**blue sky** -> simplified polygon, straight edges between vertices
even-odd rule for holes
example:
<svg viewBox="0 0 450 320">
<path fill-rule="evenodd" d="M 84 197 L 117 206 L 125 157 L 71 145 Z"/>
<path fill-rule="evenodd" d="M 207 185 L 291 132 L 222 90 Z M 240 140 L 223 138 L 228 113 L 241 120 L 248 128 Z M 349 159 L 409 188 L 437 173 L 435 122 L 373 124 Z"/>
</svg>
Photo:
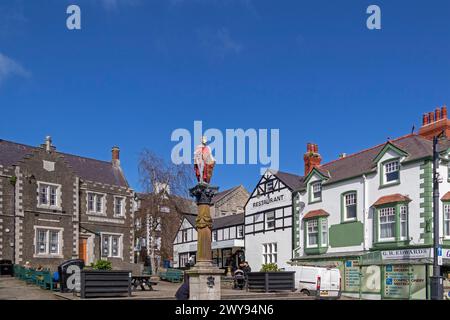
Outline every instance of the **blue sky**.
<svg viewBox="0 0 450 320">
<path fill-rule="evenodd" d="M 349 154 L 410 132 L 414 123 L 419 128 L 423 113 L 450 102 L 450 4 L 447 0 L 411 1 L 318 0 L 314 1 L 222 0 L 84 0 L 61 1 L 2 0 L 0 4 L 0 138 L 35 145 L 42 143 L 46 135 L 51 135 L 56 146 L 60 151 L 109 160 L 112 145 L 121 146 L 121 162 L 131 185 L 139 191 L 137 164 L 140 151 L 147 147 L 169 160 L 174 142 L 169 141 L 172 131 L 180 127 L 193 131 L 193 120 L 202 120 L 204 128 L 280 129 L 280 170 L 301 174 L 307 142 L 316 142 L 325 162 L 335 159 L 342 151 Z M 222 165 L 216 167 L 213 182 L 224 189 L 240 183 L 252 190 L 258 179 L 260 165 Z M 82 31 L 69 31 L 66 27 L 66 9 L 69 4 L 78 4 L 82 11 Z M 382 12 L 382 30 L 371 31 L 366 28 L 366 8 L 372 4 L 380 5 Z"/>
</svg>

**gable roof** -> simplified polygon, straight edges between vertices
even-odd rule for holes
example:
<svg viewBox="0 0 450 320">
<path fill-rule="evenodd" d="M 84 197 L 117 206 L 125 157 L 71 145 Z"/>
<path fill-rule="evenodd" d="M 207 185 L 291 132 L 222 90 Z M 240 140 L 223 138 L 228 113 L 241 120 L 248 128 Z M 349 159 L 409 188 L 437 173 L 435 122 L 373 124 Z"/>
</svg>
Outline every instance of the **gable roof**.
<svg viewBox="0 0 450 320">
<path fill-rule="evenodd" d="M 213 223 L 212 230 L 214 230 L 244 224 L 245 215 L 243 213 L 241 214 L 237 214 L 213 219 Z M 191 225 L 195 227 L 196 223 L 196 219 L 197 215 L 185 215 L 184 217 L 186 218 Z"/>
<path fill-rule="evenodd" d="M 242 186 L 240 185 L 239 185 L 232 188 L 219 192 L 213 196 L 212 201 L 211 203 L 214 204 L 219 201 L 221 200 L 228 195 L 237 190 Z"/>
<path fill-rule="evenodd" d="M 367 173 L 374 172 L 376 169 L 376 163 L 373 161 L 382 150 L 388 142 L 407 153 L 404 161 L 412 161 L 432 156 L 432 142 L 416 134 L 410 134 L 405 136 L 401 137 L 359 152 L 330 162 L 322 165 L 318 169 L 321 173 L 326 173 L 329 177 L 325 183 L 327 184 L 343 180 L 348 178 L 360 176 Z M 301 188 L 305 188 L 304 184 Z"/>
<path fill-rule="evenodd" d="M 120 167 L 116 167 L 110 162 L 103 161 L 54 151 L 63 156 L 65 161 L 71 166 L 74 171 L 81 179 L 112 185 L 124 187 L 128 187 L 127 181 Z M 15 165 L 26 156 L 31 155 L 40 148 L 3 140 L 0 139 L 0 164 L 6 167 L 9 166 Z"/>
<path fill-rule="evenodd" d="M 294 190 L 299 188 L 303 186 L 304 178 L 305 177 L 289 173 L 279 171 L 275 173 L 271 171 L 273 175 L 274 175 L 279 179 L 291 189 Z"/>
</svg>

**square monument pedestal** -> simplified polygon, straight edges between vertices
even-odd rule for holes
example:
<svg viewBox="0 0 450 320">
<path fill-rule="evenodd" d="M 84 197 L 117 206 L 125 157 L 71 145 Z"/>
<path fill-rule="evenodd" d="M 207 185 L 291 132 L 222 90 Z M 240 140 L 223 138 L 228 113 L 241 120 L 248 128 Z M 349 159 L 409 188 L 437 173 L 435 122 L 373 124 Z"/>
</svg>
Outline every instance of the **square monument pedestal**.
<svg viewBox="0 0 450 320">
<path fill-rule="evenodd" d="M 192 269 L 185 271 L 189 276 L 189 291 L 190 300 L 221 300 L 221 277 L 224 272 L 210 262 L 198 262 Z"/>
</svg>

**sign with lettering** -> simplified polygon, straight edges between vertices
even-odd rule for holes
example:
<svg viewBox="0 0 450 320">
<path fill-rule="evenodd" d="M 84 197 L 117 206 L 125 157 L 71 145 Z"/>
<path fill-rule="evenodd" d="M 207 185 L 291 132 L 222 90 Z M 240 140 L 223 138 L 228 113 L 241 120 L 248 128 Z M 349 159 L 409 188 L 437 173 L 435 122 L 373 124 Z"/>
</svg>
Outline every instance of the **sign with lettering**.
<svg viewBox="0 0 450 320">
<path fill-rule="evenodd" d="M 390 250 L 382 251 L 381 255 L 383 260 L 401 260 L 418 259 L 422 259 L 431 258 L 432 256 L 432 250 L 429 248 L 420 248 L 416 249 L 408 249 L 394 250 Z"/>
<path fill-rule="evenodd" d="M 385 298 L 406 299 L 426 299 L 426 270 L 425 265 L 386 265 L 384 269 L 385 273 L 384 275 L 385 283 L 383 294 Z"/>
<path fill-rule="evenodd" d="M 344 275 L 344 282 L 345 286 L 344 291 L 349 292 L 357 292 L 359 291 L 360 281 L 360 269 L 357 260 L 349 260 L 345 262 Z"/>
<path fill-rule="evenodd" d="M 284 196 L 282 193 L 281 195 L 270 197 L 272 196 L 267 196 L 265 199 L 254 202 L 253 205 L 254 208 L 259 207 L 264 205 L 268 205 L 274 202 L 282 201 L 284 200 Z"/>
</svg>

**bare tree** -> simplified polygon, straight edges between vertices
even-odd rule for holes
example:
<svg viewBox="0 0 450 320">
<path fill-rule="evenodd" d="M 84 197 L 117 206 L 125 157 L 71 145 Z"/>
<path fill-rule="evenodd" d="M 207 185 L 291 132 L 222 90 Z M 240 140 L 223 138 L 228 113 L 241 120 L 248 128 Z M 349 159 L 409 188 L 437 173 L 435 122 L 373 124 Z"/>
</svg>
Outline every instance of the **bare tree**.
<svg viewBox="0 0 450 320">
<path fill-rule="evenodd" d="M 172 242 L 175 236 L 182 218 L 182 213 L 189 212 L 189 188 L 194 185 L 194 172 L 192 167 L 187 165 L 176 165 L 163 159 L 150 150 L 143 150 L 140 155 L 139 164 L 139 171 L 140 181 L 145 194 L 141 200 L 141 217 L 145 222 L 144 227 L 149 239 L 147 246 L 148 253 L 150 257 L 152 272 L 155 272 L 157 266 L 156 255 L 162 258 L 170 256 L 172 251 Z"/>
</svg>

